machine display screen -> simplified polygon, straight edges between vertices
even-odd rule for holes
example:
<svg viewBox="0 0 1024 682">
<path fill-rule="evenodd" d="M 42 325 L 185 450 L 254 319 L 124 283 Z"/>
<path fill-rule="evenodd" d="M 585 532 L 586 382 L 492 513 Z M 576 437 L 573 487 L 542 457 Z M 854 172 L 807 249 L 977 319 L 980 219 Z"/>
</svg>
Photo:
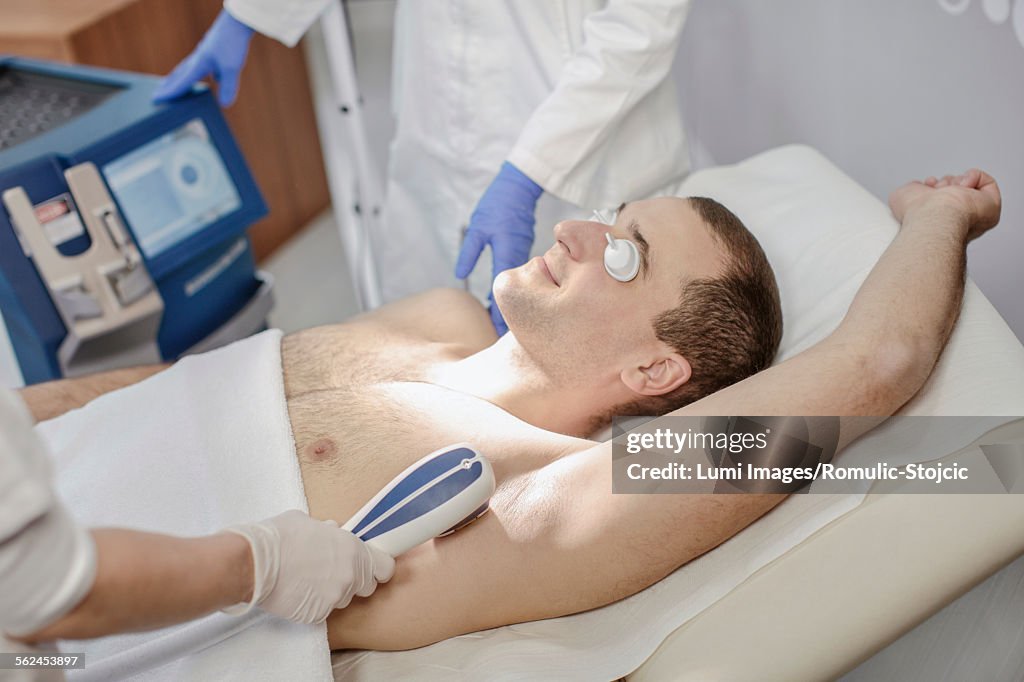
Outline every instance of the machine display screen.
<svg viewBox="0 0 1024 682">
<path fill-rule="evenodd" d="M 153 258 L 239 208 L 241 203 L 237 190 L 219 154 L 211 142 L 207 128 L 200 119 L 193 119 L 183 126 L 152 141 L 105 165 L 101 170 L 140 248 L 147 258 Z"/>
</svg>

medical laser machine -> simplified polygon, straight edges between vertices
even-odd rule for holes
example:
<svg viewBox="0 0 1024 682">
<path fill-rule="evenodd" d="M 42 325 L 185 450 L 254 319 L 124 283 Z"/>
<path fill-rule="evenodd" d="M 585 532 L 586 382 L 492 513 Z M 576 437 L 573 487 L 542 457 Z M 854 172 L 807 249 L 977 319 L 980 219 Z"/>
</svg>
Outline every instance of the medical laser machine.
<svg viewBox="0 0 1024 682">
<path fill-rule="evenodd" d="M 269 277 L 257 272 L 245 229 L 266 213 L 266 206 L 212 94 L 201 86 L 174 103 L 155 105 L 150 100 L 159 78 L 102 69 L 0 57 L 0 310 L 20 376 L 26 384 L 130 365 L 173 360 L 185 354 L 208 350 L 261 330 L 273 302 Z"/>
</svg>

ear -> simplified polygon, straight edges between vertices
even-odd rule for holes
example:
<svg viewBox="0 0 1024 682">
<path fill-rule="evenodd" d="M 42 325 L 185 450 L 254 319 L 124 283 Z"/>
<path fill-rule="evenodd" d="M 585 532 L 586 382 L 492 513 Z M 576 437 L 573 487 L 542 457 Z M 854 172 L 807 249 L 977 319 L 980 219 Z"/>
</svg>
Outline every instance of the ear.
<svg viewBox="0 0 1024 682">
<path fill-rule="evenodd" d="M 649 365 L 627 368 L 621 372 L 620 377 L 624 384 L 632 391 L 637 394 L 650 396 L 666 394 L 685 384 L 690 379 L 692 372 L 689 362 L 683 357 L 676 353 L 669 353 L 659 357 Z"/>
</svg>

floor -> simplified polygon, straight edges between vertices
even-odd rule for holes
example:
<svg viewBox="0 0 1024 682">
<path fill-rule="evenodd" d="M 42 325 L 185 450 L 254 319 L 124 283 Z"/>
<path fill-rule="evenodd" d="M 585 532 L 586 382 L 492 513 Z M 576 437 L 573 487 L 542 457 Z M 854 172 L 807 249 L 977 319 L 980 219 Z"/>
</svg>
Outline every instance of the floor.
<svg viewBox="0 0 1024 682">
<path fill-rule="evenodd" d="M 331 211 L 326 211 L 259 266 L 275 277 L 276 304 L 269 320 L 271 325 L 287 332 L 343 320 L 361 311 L 352 282 L 335 217 Z M 394 128 L 390 110 L 390 78 L 394 0 L 360 0 L 346 2 L 350 32 L 372 160 L 382 182 L 386 165 L 388 143 Z M 330 124 L 334 103 L 323 42 L 319 31 L 314 28 L 303 42 L 316 96 L 322 139 L 329 140 L 333 135 L 323 127 Z"/>
<path fill-rule="evenodd" d="M 341 321 L 360 311 L 350 278 L 338 230 L 332 214 L 328 210 L 264 262 L 260 267 L 274 276 L 275 294 L 275 306 L 269 317 L 270 326 L 280 328 L 286 333 L 314 326 Z"/>
<path fill-rule="evenodd" d="M 968 592 L 843 677 L 838 682 L 961 682 L 965 680 L 1010 681 L 1024 681 L 1024 558 L 1021 557 Z"/>
</svg>

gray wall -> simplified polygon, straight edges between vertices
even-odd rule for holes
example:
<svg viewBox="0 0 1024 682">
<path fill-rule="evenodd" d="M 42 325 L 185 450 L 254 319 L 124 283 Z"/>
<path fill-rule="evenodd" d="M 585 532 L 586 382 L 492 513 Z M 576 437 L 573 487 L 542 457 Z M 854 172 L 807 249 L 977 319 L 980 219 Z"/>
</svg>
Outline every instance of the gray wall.
<svg viewBox="0 0 1024 682">
<path fill-rule="evenodd" d="M 1024 48 L 1015 35 L 1012 20 L 996 25 L 985 16 L 982 0 L 973 0 L 958 17 L 945 12 L 936 0 L 696 0 L 686 27 L 676 71 L 697 166 L 735 162 L 760 151 L 786 143 L 803 142 L 816 147 L 881 199 L 908 179 L 959 172 L 974 165 L 986 169 L 999 180 L 1005 202 L 1001 226 L 970 247 L 969 272 L 1018 335 L 1024 340 L 1024 280 L 1019 263 L 1024 251 Z M 1016 0 L 1014 20 L 1024 19 L 1024 0 Z"/>
</svg>

